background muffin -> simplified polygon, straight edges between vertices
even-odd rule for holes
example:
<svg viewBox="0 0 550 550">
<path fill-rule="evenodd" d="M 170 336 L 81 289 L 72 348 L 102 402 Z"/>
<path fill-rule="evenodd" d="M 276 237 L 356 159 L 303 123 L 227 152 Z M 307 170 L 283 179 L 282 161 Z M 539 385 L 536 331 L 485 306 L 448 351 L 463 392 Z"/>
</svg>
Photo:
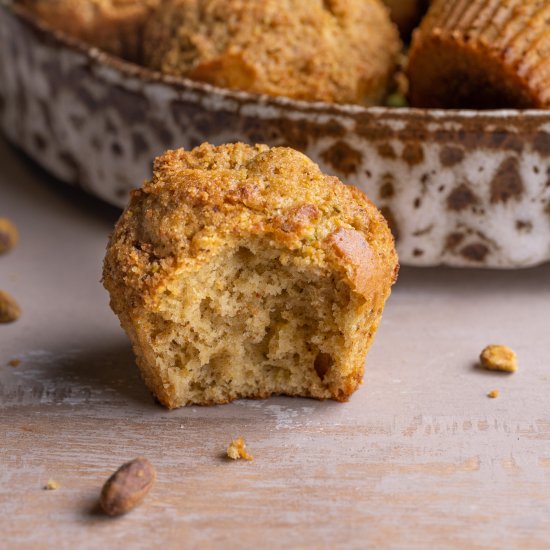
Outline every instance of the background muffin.
<svg viewBox="0 0 550 550">
<path fill-rule="evenodd" d="M 408 72 L 410 81 L 410 101 L 413 106 L 444 108 L 549 108 L 550 101 L 550 2 L 543 0 L 434 0 L 421 26 L 414 34 L 410 55 Z"/>
<path fill-rule="evenodd" d="M 22 5 L 41 19 L 55 28 L 98 48 L 132 61 L 139 61 L 141 56 L 143 37 L 143 27 L 146 20 L 161 0 L 16 0 Z"/>
<path fill-rule="evenodd" d="M 205 144 L 191 151 L 170 151 L 155 161 L 153 179 L 135 192 L 111 239 L 104 266 L 104 283 L 110 294 L 112 307 L 131 339 L 143 377 L 158 399 L 169 408 L 190 404 L 224 403 L 240 397 L 263 397 L 279 394 L 346 400 L 362 380 L 365 359 L 397 272 L 397 258 L 391 233 L 382 215 L 360 191 L 324 174 L 307 157 L 291 149 L 238 144 L 215 147 Z"/>
<path fill-rule="evenodd" d="M 168 74 L 185 76 L 219 86 L 272 95 L 281 95 L 299 99 L 371 105 L 380 102 L 384 96 L 394 69 L 400 46 L 397 30 L 391 22 L 386 7 L 377 0 L 165 0 L 147 26 L 144 46 L 145 64 Z"/>
</svg>

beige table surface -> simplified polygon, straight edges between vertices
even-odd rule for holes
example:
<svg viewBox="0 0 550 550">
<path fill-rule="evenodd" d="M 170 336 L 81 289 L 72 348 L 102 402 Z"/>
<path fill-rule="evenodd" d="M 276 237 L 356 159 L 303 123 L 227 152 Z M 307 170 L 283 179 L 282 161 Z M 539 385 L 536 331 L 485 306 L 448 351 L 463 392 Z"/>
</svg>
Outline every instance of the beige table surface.
<svg viewBox="0 0 550 550">
<path fill-rule="evenodd" d="M 0 216 L 10 216 L 20 228 L 21 244 L 13 253 L 0 257 L 0 287 L 18 297 L 24 312 L 19 322 L 0 326 L 0 548 L 522 548 L 550 548 L 550 266 L 519 272 L 491 272 L 438 269 L 403 269 L 368 361 L 365 384 L 348 404 L 285 398 L 241 402 L 212 408 L 192 407 L 170 412 L 155 404 L 140 381 L 127 341 L 110 309 L 99 279 L 106 239 L 118 212 L 49 178 L 0 139 Z M 143 506 L 116 521 L 105 518 L 96 509 L 97 494 L 106 476 L 121 463 L 142 454 L 156 465 L 159 480 Z M 479 351 L 490 342 L 504 342 L 518 351 L 521 371 L 511 376 L 486 373 L 474 368 Z M 222 454 L 230 438 L 243 434 L 256 458 L 253 463 L 227 462 Z M 49 477 L 61 483 L 58 491 L 42 490 Z M 492 401 L 485 394 L 498 387 L 502 396 Z M 17 369 L 6 364 L 14 357 L 23 361 Z"/>
</svg>

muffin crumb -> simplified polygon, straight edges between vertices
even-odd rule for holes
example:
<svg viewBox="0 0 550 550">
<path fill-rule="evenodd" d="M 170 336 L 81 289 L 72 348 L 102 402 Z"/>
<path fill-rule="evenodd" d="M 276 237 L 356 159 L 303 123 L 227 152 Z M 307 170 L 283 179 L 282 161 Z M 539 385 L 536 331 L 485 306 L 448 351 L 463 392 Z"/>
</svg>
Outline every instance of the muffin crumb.
<svg viewBox="0 0 550 550">
<path fill-rule="evenodd" d="M 487 398 L 488 397 L 492 399 L 498 398 L 500 395 L 500 391 L 497 389 L 491 391 L 487 394 Z"/>
<path fill-rule="evenodd" d="M 480 364 L 484 369 L 509 373 L 513 373 L 518 370 L 517 357 L 515 352 L 510 348 L 506 346 L 493 344 L 486 347 L 482 352 L 480 356 Z"/>
<path fill-rule="evenodd" d="M 239 437 L 231 442 L 227 449 L 227 457 L 233 460 L 243 459 L 249 461 L 251 461 L 255 458 L 247 452 L 245 442 L 242 436 Z"/>
<path fill-rule="evenodd" d="M 50 479 L 44 487 L 45 490 L 56 490 L 60 488 L 60 484 L 56 481 L 52 479 Z"/>
<path fill-rule="evenodd" d="M 8 361 L 8 365 L 12 367 L 17 367 L 21 364 L 21 360 L 17 358 L 15 358 Z"/>
</svg>

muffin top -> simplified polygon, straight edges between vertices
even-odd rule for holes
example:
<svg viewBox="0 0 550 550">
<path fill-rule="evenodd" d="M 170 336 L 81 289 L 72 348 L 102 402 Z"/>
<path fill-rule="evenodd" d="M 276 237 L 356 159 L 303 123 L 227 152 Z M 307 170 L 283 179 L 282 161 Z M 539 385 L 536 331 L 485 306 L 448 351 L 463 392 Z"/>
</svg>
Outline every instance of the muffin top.
<svg viewBox="0 0 550 550">
<path fill-rule="evenodd" d="M 185 272 L 194 272 L 227 247 L 235 247 L 251 238 L 268 236 L 273 246 L 282 249 L 282 261 L 292 262 L 298 267 L 316 265 L 323 271 L 340 273 L 342 278 L 357 293 L 369 296 L 375 291 L 372 281 L 395 278 L 397 261 L 393 238 L 384 218 L 362 192 L 322 173 L 317 165 L 302 154 L 292 149 L 235 144 L 216 147 L 204 144 L 191 151 L 169 151 L 155 161 L 153 178 L 133 194 L 130 204 L 119 221 L 112 237 L 103 275 L 111 288 L 118 287 L 118 297 L 131 307 L 154 301 L 171 279 Z"/>
<path fill-rule="evenodd" d="M 397 30 L 391 22 L 387 9 L 379 0 L 165 0 L 146 26 L 144 49 L 145 64 L 164 73 L 182 76 L 224 87 L 272 95 L 281 95 L 299 99 L 344 103 L 375 104 L 384 97 L 401 46 Z"/>
<path fill-rule="evenodd" d="M 550 2 L 542 0 L 434 0 L 427 14 L 413 36 L 409 58 L 408 72 L 410 83 L 410 101 L 412 106 L 427 108 L 466 108 L 470 109 L 531 108 L 550 108 L 550 26 Z"/>
<path fill-rule="evenodd" d="M 23 5 L 26 9 L 51 26 L 71 36 L 110 53 L 126 58 L 132 61 L 139 61 L 141 54 L 143 27 L 147 18 L 158 5 L 161 0 L 14 0 L 18 4 Z"/>
</svg>

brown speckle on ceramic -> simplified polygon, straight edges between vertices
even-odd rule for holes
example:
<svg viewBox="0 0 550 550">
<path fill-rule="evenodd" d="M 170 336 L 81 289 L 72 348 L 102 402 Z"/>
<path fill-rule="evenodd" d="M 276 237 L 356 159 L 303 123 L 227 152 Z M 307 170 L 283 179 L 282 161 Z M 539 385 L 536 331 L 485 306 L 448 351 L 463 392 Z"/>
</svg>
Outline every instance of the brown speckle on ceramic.
<svg viewBox="0 0 550 550">
<path fill-rule="evenodd" d="M 389 173 L 383 175 L 381 184 L 379 194 L 380 199 L 391 199 L 395 194 L 395 190 L 393 180 L 393 175 Z"/>
<path fill-rule="evenodd" d="M 449 146 L 443 146 L 440 152 L 440 161 L 442 166 L 447 167 L 451 167 L 462 162 L 464 158 L 464 153 L 463 149 L 459 147 Z"/>
<path fill-rule="evenodd" d="M 348 176 L 357 172 L 358 167 L 362 161 L 362 154 L 343 141 L 338 141 L 328 149 L 322 153 L 322 157 L 325 163 L 346 176 Z"/>
<path fill-rule="evenodd" d="M 486 245 L 482 243 L 475 243 L 464 247 L 461 249 L 460 254 L 465 258 L 471 261 L 476 262 L 483 262 L 486 258 L 490 251 Z"/>
<path fill-rule="evenodd" d="M 516 222 L 516 227 L 518 231 L 530 233 L 533 229 L 533 223 L 529 221 L 523 220 L 519 220 L 517 221 Z"/>
<path fill-rule="evenodd" d="M 0 126 L 8 138 L 59 179 L 77 185 L 119 207 L 125 206 L 130 191 L 150 176 L 153 158 L 168 149 L 192 147 L 206 141 L 216 144 L 238 141 L 291 146 L 302 151 L 319 163 L 322 169 L 365 191 L 386 215 L 396 238 L 402 265 L 439 265 L 508 268 L 536 265 L 550 260 L 550 111 L 443 111 L 377 108 L 302 102 L 225 90 L 178 78 L 166 77 L 85 46 L 37 23 L 19 7 L 0 7 L 0 43 L 11 45 L 0 49 Z"/>
<path fill-rule="evenodd" d="M 451 253 L 454 253 L 457 247 L 464 241 L 465 235 L 457 232 L 458 233 L 452 233 L 447 236 L 445 243 L 445 250 Z"/>
<path fill-rule="evenodd" d="M 410 143 L 406 143 L 403 152 L 402 157 L 405 162 L 410 166 L 414 166 L 420 164 L 424 161 L 424 151 L 421 143 L 417 142 Z"/>
<path fill-rule="evenodd" d="M 377 151 L 381 158 L 394 159 L 396 158 L 396 154 L 394 149 L 391 144 L 387 143 L 380 143 L 382 144 L 378 145 Z"/>
<path fill-rule="evenodd" d="M 463 183 L 452 190 L 447 199 L 447 206 L 449 210 L 461 211 L 478 203 L 479 200 L 468 184 Z"/>
<path fill-rule="evenodd" d="M 519 172 L 519 160 L 515 157 L 510 157 L 503 161 L 496 173 L 491 183 L 491 203 L 506 202 L 511 199 L 520 200 L 524 191 L 524 187 L 522 178 Z"/>
<path fill-rule="evenodd" d="M 533 143 L 535 151 L 541 154 L 541 156 L 546 157 L 550 156 L 550 133 L 544 131 L 540 131 L 535 137 Z"/>
</svg>

